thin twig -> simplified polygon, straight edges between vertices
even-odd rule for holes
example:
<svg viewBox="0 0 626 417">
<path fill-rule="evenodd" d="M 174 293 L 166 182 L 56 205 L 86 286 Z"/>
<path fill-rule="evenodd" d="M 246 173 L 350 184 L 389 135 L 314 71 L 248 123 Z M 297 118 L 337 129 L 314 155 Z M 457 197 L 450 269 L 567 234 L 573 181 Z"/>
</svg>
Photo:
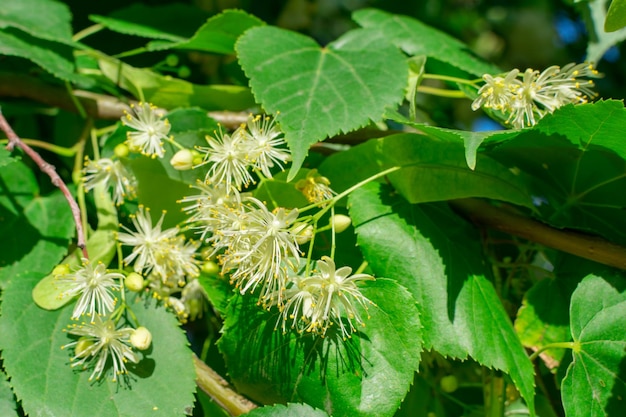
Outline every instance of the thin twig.
<svg viewBox="0 0 626 417">
<path fill-rule="evenodd" d="M 587 259 L 610 266 L 626 270 L 626 248 L 608 241 L 599 237 L 567 230 L 559 230 L 506 209 L 497 207 L 483 200 L 474 198 L 464 199 L 450 201 L 451 206 L 474 222 L 556 249 Z"/>
<path fill-rule="evenodd" d="M 228 383 L 217 373 L 194 354 L 193 358 L 197 376 L 196 380 L 197 386 L 210 397 L 222 408 L 234 417 L 247 413 L 258 407 L 258 406 L 233 390 Z"/>
<path fill-rule="evenodd" d="M 80 209 L 66 185 L 56 171 L 55 167 L 48 163 L 34 150 L 22 141 L 19 137 L 13 130 L 5 118 L 0 108 L 0 130 L 4 131 L 9 141 L 6 147 L 7 151 L 12 151 L 16 146 L 23 150 L 37 165 L 41 170 L 51 178 L 51 183 L 60 189 L 68 202 L 70 206 L 76 227 L 77 235 L 77 246 L 82 250 L 84 258 L 88 259 L 88 254 L 86 246 L 84 231 L 82 226 Z"/>
</svg>

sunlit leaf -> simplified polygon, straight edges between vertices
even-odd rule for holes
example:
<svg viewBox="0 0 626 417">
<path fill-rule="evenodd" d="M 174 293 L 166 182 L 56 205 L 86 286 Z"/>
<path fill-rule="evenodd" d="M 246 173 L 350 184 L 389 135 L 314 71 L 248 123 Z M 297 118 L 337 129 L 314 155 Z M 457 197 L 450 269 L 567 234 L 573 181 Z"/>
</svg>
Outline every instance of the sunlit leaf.
<svg viewBox="0 0 626 417">
<path fill-rule="evenodd" d="M 322 49 L 312 38 L 274 27 L 256 27 L 245 32 L 237 42 L 236 49 L 240 62 L 250 81 L 250 85 L 255 96 L 267 112 L 276 115 L 293 156 L 293 163 L 290 178 L 294 176 L 302 164 L 311 145 L 341 132 L 347 132 L 381 119 L 386 107 L 396 107 L 403 98 L 408 74 L 407 61 L 396 48 L 385 41 L 374 31 L 362 30 L 352 31 Z"/>
<path fill-rule="evenodd" d="M 573 350 L 574 358 L 561 385 L 564 407 L 567 415 L 572 417 L 593 416 L 622 416 L 626 397 L 626 368 L 624 364 L 626 360 L 626 336 L 624 332 L 623 320 L 626 315 L 626 294 L 623 287 L 619 290 L 598 276 L 590 275 L 582 281 L 572 295 L 570 311 L 571 332 L 575 345 Z"/>
<path fill-rule="evenodd" d="M 15 399 L 6 375 L 3 371 L 0 371 L 0 414 L 4 417 L 19 417 L 16 410 L 17 406 Z"/>
<path fill-rule="evenodd" d="M 424 348 L 435 350 L 443 355 L 464 359 L 469 355 L 481 364 L 507 372 L 532 411 L 534 394 L 533 368 L 489 279 L 490 271 L 482 258 L 482 252 L 476 232 L 443 205 L 411 205 L 387 188 L 375 183 L 370 183 L 351 194 L 349 201 L 351 214 L 358 236 L 358 242 L 376 275 L 390 277 L 407 287 L 418 302 L 422 324 L 428 331 L 424 333 Z"/>
<path fill-rule="evenodd" d="M 306 404 L 298 404 L 290 403 L 286 405 L 280 405 L 262 407 L 245 414 L 245 416 L 254 417 L 291 417 L 295 416 L 302 417 L 326 417 L 329 415 L 322 410 L 316 409 Z"/>
<path fill-rule="evenodd" d="M 2 10 L 0 13 L 0 29 L 8 27 L 13 27 L 30 34 L 34 37 L 51 41 L 69 44 L 73 43 L 72 39 L 71 14 L 68 6 L 61 2 L 46 0 L 21 0 L 17 1 L 6 1 L 2 3 Z"/>
</svg>

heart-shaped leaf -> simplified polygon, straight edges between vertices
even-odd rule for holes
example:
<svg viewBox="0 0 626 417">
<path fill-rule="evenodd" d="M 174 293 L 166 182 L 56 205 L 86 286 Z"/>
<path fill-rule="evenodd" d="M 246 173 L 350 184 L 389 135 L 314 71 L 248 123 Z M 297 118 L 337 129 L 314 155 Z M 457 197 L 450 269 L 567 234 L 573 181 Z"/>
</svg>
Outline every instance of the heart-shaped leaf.
<svg viewBox="0 0 626 417">
<path fill-rule="evenodd" d="M 377 32 L 363 29 L 351 31 L 325 48 L 320 48 L 313 39 L 293 32 L 273 27 L 255 27 L 244 33 L 235 46 L 241 64 L 250 81 L 253 94 L 268 112 L 276 115 L 293 155 L 293 164 L 289 180 L 293 177 L 302 164 L 311 145 L 330 136 L 362 127 L 372 121 L 381 120 L 385 109 L 399 104 L 403 98 L 408 74 L 408 66 L 403 55 Z"/>
</svg>

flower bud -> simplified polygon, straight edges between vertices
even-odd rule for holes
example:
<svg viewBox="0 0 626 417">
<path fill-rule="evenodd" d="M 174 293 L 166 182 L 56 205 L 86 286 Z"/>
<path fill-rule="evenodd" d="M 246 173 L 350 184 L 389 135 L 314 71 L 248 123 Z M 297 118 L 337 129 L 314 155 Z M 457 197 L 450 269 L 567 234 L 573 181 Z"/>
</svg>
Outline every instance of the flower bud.
<svg viewBox="0 0 626 417">
<path fill-rule="evenodd" d="M 217 275 L 219 272 L 219 267 L 217 263 L 213 261 L 207 261 L 201 266 L 202 273 L 209 275 Z"/>
<path fill-rule="evenodd" d="M 170 161 L 170 164 L 177 170 L 189 170 L 193 168 L 193 161 L 194 157 L 192 151 L 188 149 L 182 149 L 175 154 Z"/>
<path fill-rule="evenodd" d="M 339 214 L 335 214 L 337 215 L 333 216 L 332 221 L 336 233 L 341 233 L 347 229 L 351 224 L 351 218 L 345 215 Z"/>
<path fill-rule="evenodd" d="M 311 240 L 313 233 L 313 226 L 307 223 L 302 222 L 298 222 L 294 224 L 292 232 L 296 237 L 296 242 L 301 245 Z"/>
<path fill-rule="evenodd" d="M 119 158 L 124 158 L 128 156 L 130 152 L 130 151 L 129 147 L 124 143 L 122 143 L 115 146 L 114 151 L 115 156 Z"/>
<path fill-rule="evenodd" d="M 458 388 L 458 381 L 455 375 L 448 375 L 443 377 L 442 377 L 440 381 L 440 386 L 442 390 L 443 391 L 447 393 L 451 393 L 457 390 Z"/>
<path fill-rule="evenodd" d="M 151 344 L 152 340 L 152 335 L 150 331 L 146 328 L 142 326 L 136 328 L 130 337 L 130 341 L 132 345 L 136 348 L 140 350 L 145 350 L 149 348 Z"/>
<path fill-rule="evenodd" d="M 124 283 L 125 287 L 130 291 L 137 292 L 141 291 L 144 287 L 144 278 L 139 274 L 135 272 L 132 272 L 125 278 Z"/>
<path fill-rule="evenodd" d="M 70 269 L 68 264 L 59 264 L 53 269 L 52 274 L 54 276 L 59 276 L 66 275 L 70 273 Z"/>
<path fill-rule="evenodd" d="M 90 339 L 84 336 L 80 338 L 79 339 L 75 346 L 75 357 L 78 358 L 86 356 L 90 353 L 88 350 L 94 343 L 93 340 Z"/>
</svg>

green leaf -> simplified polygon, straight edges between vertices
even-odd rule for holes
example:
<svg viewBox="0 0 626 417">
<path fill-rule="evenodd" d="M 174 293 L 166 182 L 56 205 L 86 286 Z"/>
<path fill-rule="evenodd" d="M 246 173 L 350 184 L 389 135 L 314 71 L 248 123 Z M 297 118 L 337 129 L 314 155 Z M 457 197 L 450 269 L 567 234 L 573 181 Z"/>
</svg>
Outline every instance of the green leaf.
<svg viewBox="0 0 626 417">
<path fill-rule="evenodd" d="M 362 293 L 378 306 L 369 308 L 368 312 L 371 316 L 366 322 L 367 326 L 344 342 L 335 331 L 328 333 L 324 339 L 308 334 L 298 335 L 291 332 L 283 334 L 274 329 L 278 317 L 276 312 L 266 312 L 259 308 L 254 297 L 235 297 L 227 314 L 222 337 L 218 345 L 225 356 L 230 375 L 241 392 L 263 403 L 284 402 L 305 402 L 314 407 L 320 408 L 334 416 L 392 416 L 399 406 L 408 389 L 419 364 L 421 348 L 421 327 L 415 302 L 406 290 L 391 280 L 379 278 L 362 288 Z"/>
<path fill-rule="evenodd" d="M 12 163 L 16 161 L 16 159 L 11 156 L 11 152 L 8 151 L 5 146 L 0 146 L 0 168 L 1 168 Z"/>
<path fill-rule="evenodd" d="M 235 43 L 242 34 L 251 27 L 263 25 L 265 23 L 254 16 L 239 10 L 227 10 L 222 13 L 211 18 L 187 41 L 172 45 L 174 49 L 195 50 L 214 53 L 231 54 L 235 52 Z"/>
<path fill-rule="evenodd" d="M 248 88 L 231 85 L 201 85 L 193 84 L 183 80 L 158 74 L 150 70 L 136 68 L 112 59 L 100 59 L 99 64 L 103 74 L 121 87 L 127 90 L 137 98 L 165 108 L 188 107 L 198 106 L 208 110 L 223 110 L 242 111 L 254 105 L 254 100 Z"/>
<path fill-rule="evenodd" d="M 403 196 L 413 203 L 439 201 L 469 197 L 487 197 L 511 202 L 523 206 L 532 207 L 531 198 L 527 191 L 527 179 L 524 175 L 516 174 L 503 165 L 481 154 L 477 156 L 477 170 L 468 169 L 465 159 L 463 143 L 454 137 L 449 141 L 435 140 L 423 135 L 409 133 L 389 136 L 380 139 L 372 140 L 343 152 L 330 156 L 320 167 L 320 171 L 329 178 L 334 189 L 341 191 L 386 169 L 398 166 L 403 168 L 387 177 Z"/>
<path fill-rule="evenodd" d="M 73 49 L 66 45 L 43 39 L 39 39 L 13 28 L 7 28 L 0 31 L 0 55 L 8 55 L 24 58 L 36 64 L 54 76 L 60 79 L 73 82 L 88 83 L 92 81 L 86 77 L 76 74 L 74 70 Z"/>
<path fill-rule="evenodd" d="M 44 275 L 50 272 L 67 252 L 70 238 L 74 235 L 75 228 L 70 209 L 62 193 L 57 191 L 45 197 L 40 196 L 38 187 L 33 172 L 19 160 L 0 169 L 0 234 L 3 240 L 0 256 L 0 285 L 4 285 L 7 281 L 23 279 L 27 272 L 36 272 Z"/>
<path fill-rule="evenodd" d="M 133 4 L 114 12 L 108 17 L 96 15 L 88 16 L 91 20 L 104 26 L 109 29 L 120 33 L 154 39 L 159 39 L 177 42 L 185 41 L 192 30 L 202 24 L 206 15 L 201 9 L 183 4 L 171 4 L 156 6 L 150 6 L 142 4 Z"/>
<path fill-rule="evenodd" d="M 222 315 L 226 313 L 229 301 L 232 297 L 235 291 L 233 287 L 229 283 L 227 279 L 219 275 L 211 275 L 202 273 L 198 279 L 200 284 L 205 291 L 210 302 L 217 312 Z"/>
<path fill-rule="evenodd" d="M 526 347 L 536 351 L 551 343 L 567 341 L 570 333 L 569 324 L 569 303 L 573 288 L 560 276 L 559 279 L 546 278 L 537 283 L 525 294 L 522 305 L 518 312 L 514 327 L 522 343 Z M 561 360 L 565 352 L 563 349 L 551 349 L 543 352 L 542 357 L 550 368 L 556 367 Z"/>
<path fill-rule="evenodd" d="M 520 170 L 533 177 L 528 190 L 533 196 L 544 221 L 558 227 L 568 227 L 598 234 L 619 243 L 626 243 L 626 218 L 622 215 L 626 204 L 626 195 L 622 191 L 626 186 L 626 149 L 623 145 L 622 127 L 626 121 L 626 111 L 620 101 L 605 101 L 592 104 L 566 106 L 543 118 L 533 129 L 525 130 L 488 152 L 489 156 L 512 169 Z"/>
<path fill-rule="evenodd" d="M 71 17 L 72 17 L 68 6 L 60 2 L 47 0 L 12 0 L 3 2 L 0 17 L 0 29 L 11 27 L 17 28 L 28 33 L 34 37 L 51 41 L 69 44 L 73 44 L 72 38 Z"/>
<path fill-rule="evenodd" d="M 265 203 L 270 210 L 276 207 L 295 208 L 301 208 L 310 204 L 303 195 L 295 186 L 298 180 L 303 179 L 310 170 L 302 167 L 294 179 L 288 182 L 286 172 L 280 172 L 270 179 L 263 180 L 253 192 L 255 197 Z"/>
<path fill-rule="evenodd" d="M 584 279 L 573 293 L 570 310 L 571 331 L 575 346 L 573 350 L 574 358 L 561 385 L 563 404 L 567 415 L 572 417 L 593 416 L 622 416 L 624 408 L 623 402 L 626 397 L 626 371 L 624 367 L 626 356 L 626 337 L 623 330 L 623 319 L 626 315 L 626 292 L 617 290 L 601 277 L 590 275 Z"/>
<path fill-rule="evenodd" d="M 626 0 L 612 0 L 607 15 L 604 25 L 604 30 L 607 32 L 613 32 L 622 28 L 626 26 Z"/>
<path fill-rule="evenodd" d="M 0 319 L 0 344 L 6 372 L 11 378 L 11 384 L 26 413 L 30 415 L 41 415 L 62 416 L 83 416 L 88 407 L 90 417 L 145 416 L 181 416 L 190 414 L 193 406 L 195 385 L 195 371 L 186 339 L 172 314 L 155 305 L 155 301 L 136 300 L 131 306 L 140 323 L 151 331 L 153 338 L 152 346 L 137 365 L 127 364 L 129 368 L 129 386 L 123 386 L 111 381 L 111 368 L 107 369 L 106 380 L 94 383 L 87 381 L 91 372 L 72 369 L 69 365 L 71 353 L 60 347 L 73 341 L 62 329 L 70 323 L 71 307 L 49 312 L 41 309 L 34 304 L 31 297 L 32 288 L 44 274 L 29 271 L 18 280 L 11 281 L 3 291 L 2 312 Z"/>
<path fill-rule="evenodd" d="M 598 63 L 609 48 L 626 39 L 626 27 L 612 32 L 608 32 L 604 30 L 604 26 L 607 19 L 607 8 L 609 0 L 596 0 L 589 2 L 581 7 L 582 14 L 586 24 L 587 29 L 590 35 L 586 55 L 586 60 L 593 63 Z"/>
<path fill-rule="evenodd" d="M 450 36 L 415 19 L 405 16 L 395 15 L 376 9 L 363 9 L 353 13 L 353 19 L 363 27 L 379 31 L 384 38 L 388 39 L 408 54 L 412 56 L 422 55 L 442 61 L 473 75 L 480 76 L 487 73 L 497 73 L 501 72 L 498 68 L 476 57 L 465 44 Z"/>
<path fill-rule="evenodd" d="M 399 51 L 379 36 L 375 31 L 355 30 L 349 32 L 324 48 L 320 48 L 313 39 L 296 33 L 274 27 L 255 27 L 245 32 L 237 41 L 236 50 L 243 69 L 250 80 L 251 91 L 268 113 L 276 115 L 294 159 L 289 178 L 293 178 L 302 164 L 311 145 L 341 132 L 347 132 L 382 119 L 385 108 L 397 106 L 403 98 L 408 74 L 407 61 Z"/>
<path fill-rule="evenodd" d="M 314 408 L 307 404 L 298 404 L 290 403 L 285 406 L 281 404 L 259 408 L 247 413 L 243 416 L 254 417 L 291 417 L 295 416 L 302 417 L 328 417 L 327 413 L 321 410 Z"/>
<path fill-rule="evenodd" d="M 409 290 L 418 302 L 421 320 L 424 327 L 424 349 L 433 349 L 445 356 L 464 359 L 468 354 L 481 364 L 507 372 L 532 411 L 534 394 L 533 367 L 515 333 L 502 303 L 488 279 L 490 272 L 484 263 L 479 235 L 445 206 L 433 204 L 411 205 L 380 184 L 370 183 L 352 193 L 349 198 L 350 213 L 358 236 L 358 243 L 375 274 L 395 279 Z"/>
<path fill-rule="evenodd" d="M 17 410 L 17 405 L 10 385 L 7 379 L 7 375 L 2 371 L 0 369 L 0 414 L 4 417 L 18 417 Z"/>
<path fill-rule="evenodd" d="M 118 229 L 118 222 L 117 211 L 108 191 L 101 186 L 97 186 L 94 190 L 94 198 L 97 211 L 98 225 L 97 230 L 90 235 L 86 243 L 90 261 L 94 263 L 101 262 L 108 266 L 116 252 L 116 233 Z M 51 272 L 43 278 L 33 289 L 33 298 L 36 304 L 43 309 L 52 310 L 60 308 L 70 302 L 73 298 L 61 297 L 71 284 L 61 284 Z M 79 267 L 82 263 L 83 254 L 81 249 L 77 248 L 60 263 L 67 264 L 71 270 Z"/>
</svg>

